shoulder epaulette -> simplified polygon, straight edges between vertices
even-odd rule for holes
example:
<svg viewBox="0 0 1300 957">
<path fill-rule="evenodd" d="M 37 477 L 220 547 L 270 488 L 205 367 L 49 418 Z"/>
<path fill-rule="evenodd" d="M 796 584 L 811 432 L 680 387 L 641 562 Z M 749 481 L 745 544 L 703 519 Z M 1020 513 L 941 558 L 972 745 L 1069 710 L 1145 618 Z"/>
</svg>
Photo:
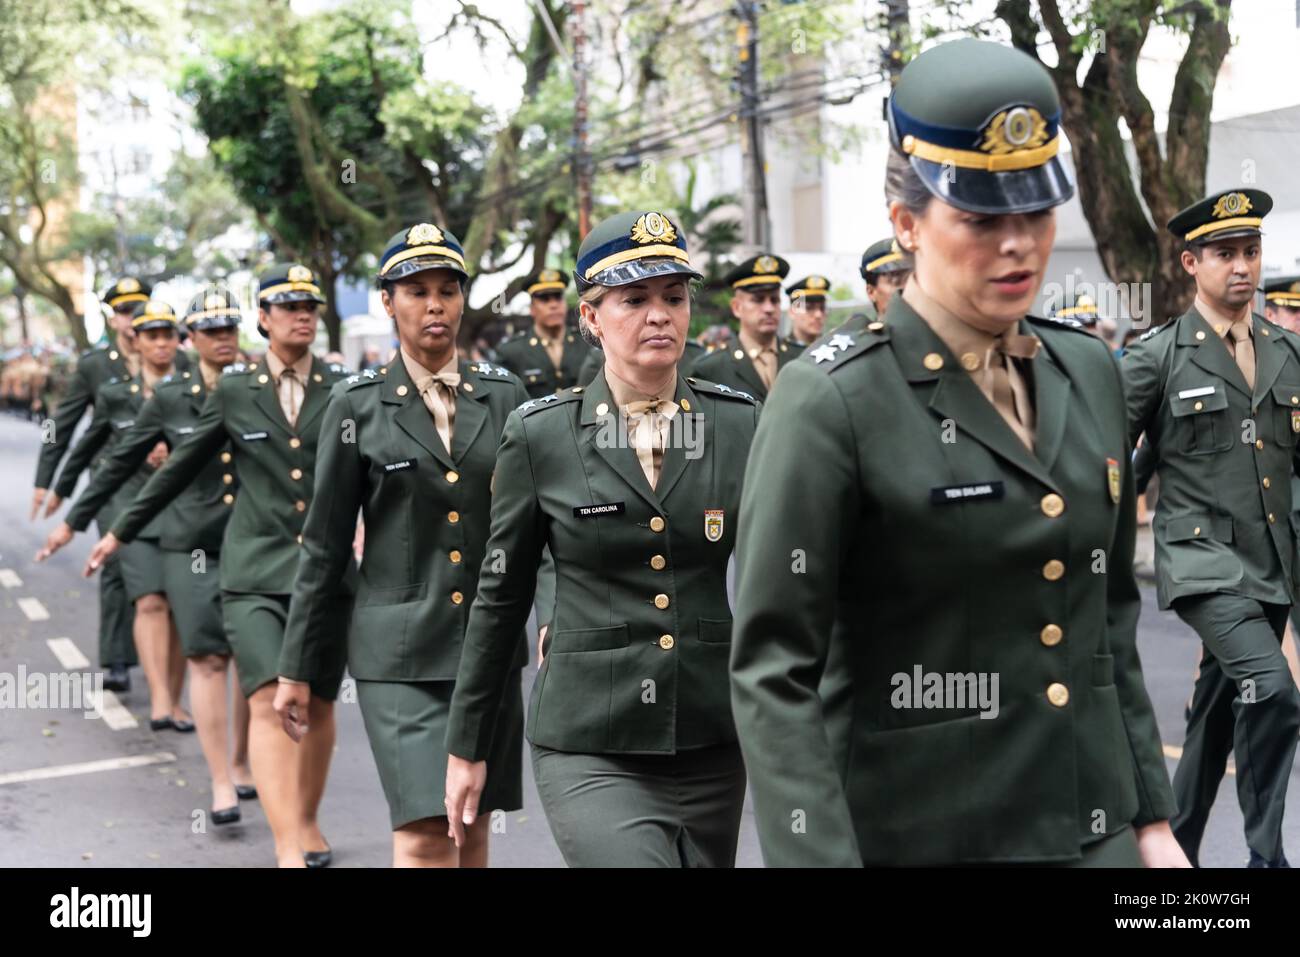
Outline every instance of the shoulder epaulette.
<svg viewBox="0 0 1300 957">
<path fill-rule="evenodd" d="M 108 347 L 105 345 L 100 345 L 88 349 L 79 354 L 79 359 L 84 359 L 93 355 L 106 352 Z"/>
<path fill-rule="evenodd" d="M 359 373 L 353 373 L 339 380 L 346 385 L 347 392 L 357 387 L 375 383 L 383 382 L 388 368 L 384 366 L 378 373 L 373 369 L 366 369 Z"/>
<path fill-rule="evenodd" d="M 870 323 L 863 329 L 856 332 L 833 332 L 824 338 L 814 347 L 805 348 L 800 357 L 801 361 L 809 362 L 829 372 L 842 366 L 848 361 L 882 343 L 888 341 L 888 328 L 883 321 L 877 320 Z"/>
<path fill-rule="evenodd" d="M 754 396 L 746 392 L 734 389 L 727 385 L 693 377 L 687 377 L 686 381 L 692 386 L 704 394 L 741 401 L 746 401 L 752 404 L 757 401 Z"/>
<path fill-rule="evenodd" d="M 519 406 L 517 410 L 522 416 L 529 416 L 547 408 L 554 408 L 572 402 L 580 400 L 584 388 L 580 386 L 564 390 L 556 394 L 548 395 L 535 399 L 530 399 Z"/>
<path fill-rule="evenodd" d="M 1137 341 L 1145 341 L 1164 331 L 1171 329 L 1176 325 L 1177 321 L 1176 319 L 1154 327 L 1139 337 Z"/>
<path fill-rule="evenodd" d="M 350 375 L 352 370 L 340 363 L 328 363 L 327 365 L 328 371 L 337 375 L 344 376 Z"/>
<path fill-rule="evenodd" d="M 1092 335 L 1082 323 L 1070 317 L 1042 317 L 1026 314 L 1025 319 L 1032 325 L 1050 328 L 1065 328 L 1088 335 Z"/>
<path fill-rule="evenodd" d="M 483 361 L 476 364 L 471 364 L 469 368 L 471 372 L 476 372 L 482 380 L 495 381 L 509 384 L 513 382 L 513 377 L 509 370 L 501 366 Z"/>
</svg>

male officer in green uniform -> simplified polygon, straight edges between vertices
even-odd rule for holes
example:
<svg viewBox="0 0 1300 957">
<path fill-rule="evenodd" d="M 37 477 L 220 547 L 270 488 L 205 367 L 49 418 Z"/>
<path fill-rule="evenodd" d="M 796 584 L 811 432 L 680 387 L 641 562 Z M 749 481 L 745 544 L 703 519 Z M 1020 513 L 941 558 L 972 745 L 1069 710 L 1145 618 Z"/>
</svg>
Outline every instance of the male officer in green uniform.
<svg viewBox="0 0 1300 957">
<path fill-rule="evenodd" d="M 779 371 L 801 353 L 802 347 L 778 335 L 781 311 L 781 283 L 789 271 L 789 263 L 780 257 L 765 253 L 747 259 L 731 270 L 723 279 L 734 290 L 729 306 L 739 325 L 738 344 L 731 350 L 719 349 L 698 359 L 695 364 L 695 375 L 703 379 L 726 385 L 762 401 L 766 399 Z"/>
<path fill-rule="evenodd" d="M 1300 426 L 1300 338 L 1251 314 L 1261 266 L 1261 221 L 1273 205 L 1269 195 L 1258 189 L 1234 189 L 1212 195 L 1179 212 L 1167 226 L 1184 244 L 1181 265 L 1196 280 L 1196 300 L 1185 314 L 1131 344 L 1122 359 L 1132 440 L 1145 431 L 1157 464 L 1161 492 L 1154 520 L 1159 606 L 1172 609 L 1198 633 L 1204 645 L 1182 756 L 1173 781 L 1179 810 L 1172 822 L 1175 835 L 1193 863 L 1231 750 L 1235 754 L 1237 786 L 1252 866 L 1286 866 L 1281 833 L 1286 791 L 1300 727 L 1300 699 L 1279 645 L 1298 576 L 1290 484 Z"/>
<path fill-rule="evenodd" d="M 578 384 L 583 363 L 590 349 L 585 342 L 565 325 L 566 310 L 565 293 L 569 277 L 567 272 L 556 269 L 544 269 L 529 278 L 525 291 L 529 293 L 532 328 L 500 344 L 497 350 L 497 361 L 521 378 L 531 398 L 538 398 Z"/>
<path fill-rule="evenodd" d="M 1300 274 L 1268 279 L 1264 284 L 1264 315 L 1267 320 L 1294 333 L 1300 334 Z M 1287 637 L 1283 639 L 1284 652 L 1291 662 L 1297 650 L 1295 642 L 1300 641 L 1300 607 L 1293 605 L 1290 615 L 1291 628 L 1290 646 Z M 1300 528 L 1300 475 L 1293 474 L 1291 478 L 1292 502 L 1292 528 Z"/>
<path fill-rule="evenodd" d="M 57 509 L 58 502 L 46 502 L 47 493 L 79 423 L 103 385 L 111 379 L 130 377 L 138 368 L 131 324 L 132 313 L 136 305 L 147 300 L 151 292 L 150 285 L 128 275 L 120 279 L 104 293 L 103 300 L 111 311 L 109 343 L 82 353 L 65 391 L 56 407 L 39 455 L 31 513 L 34 520 L 44 503 L 47 517 Z M 130 689 L 129 667 L 138 663 L 132 633 L 133 613 L 126 599 L 118 559 L 105 566 L 100 582 L 99 664 L 109 669 L 104 686 L 107 690 L 124 691 Z"/>
<path fill-rule="evenodd" d="M 898 244 L 892 236 L 877 241 L 867 248 L 861 257 L 860 274 L 864 279 L 867 296 L 873 305 L 874 313 L 855 313 L 834 331 L 850 335 L 863 331 L 873 322 L 884 316 L 890 300 L 895 293 L 902 290 L 912 272 L 912 259 Z"/>
<path fill-rule="evenodd" d="M 792 341 L 802 347 L 810 345 L 820 337 L 824 330 L 827 313 L 827 299 L 831 283 L 827 277 L 814 274 L 799 280 L 787 287 L 786 291 L 790 298 L 790 315 L 792 323 Z"/>
</svg>

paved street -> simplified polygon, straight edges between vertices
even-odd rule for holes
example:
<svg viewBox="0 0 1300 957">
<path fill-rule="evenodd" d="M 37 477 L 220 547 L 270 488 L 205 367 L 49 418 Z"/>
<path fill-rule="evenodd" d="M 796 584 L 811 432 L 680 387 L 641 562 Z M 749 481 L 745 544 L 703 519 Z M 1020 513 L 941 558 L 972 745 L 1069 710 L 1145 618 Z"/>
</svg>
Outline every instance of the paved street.
<svg viewBox="0 0 1300 957">
<path fill-rule="evenodd" d="M 227 828 L 195 828 L 196 812 L 209 808 L 205 769 L 195 735 L 150 732 L 143 674 L 135 669 L 132 692 L 121 697 L 121 711 L 106 700 L 99 716 L 87 718 L 79 711 L 5 709 L 0 718 L 0 866 L 262 866 L 272 861 L 270 836 L 257 802 L 242 802 L 244 823 Z M 42 567 L 31 562 L 51 523 L 30 524 L 26 517 L 38 435 L 36 426 L 0 415 L 0 529 L 0 673 L 54 673 L 78 668 L 77 652 L 94 665 L 96 650 L 96 583 L 78 575 L 93 538 L 86 534 Z M 322 828 L 335 849 L 336 866 L 386 866 L 391 858 L 387 812 L 356 704 L 338 704 L 338 743 L 322 813 Z M 1139 641 L 1172 772 L 1183 734 L 1182 715 L 1197 646 L 1193 635 L 1172 615 L 1156 611 L 1153 588 L 1147 588 Z M 561 864 L 526 767 L 525 809 L 508 816 L 505 833 L 493 836 L 492 861 L 496 866 L 556 866 Z M 1210 824 L 1201 861 L 1210 866 L 1241 866 L 1246 858 L 1233 776 L 1228 775 Z M 740 864 L 751 867 L 761 864 L 751 815 L 747 812 L 741 835 Z M 1291 852 L 1300 854 L 1300 814 L 1294 797 L 1286 835 Z"/>
</svg>

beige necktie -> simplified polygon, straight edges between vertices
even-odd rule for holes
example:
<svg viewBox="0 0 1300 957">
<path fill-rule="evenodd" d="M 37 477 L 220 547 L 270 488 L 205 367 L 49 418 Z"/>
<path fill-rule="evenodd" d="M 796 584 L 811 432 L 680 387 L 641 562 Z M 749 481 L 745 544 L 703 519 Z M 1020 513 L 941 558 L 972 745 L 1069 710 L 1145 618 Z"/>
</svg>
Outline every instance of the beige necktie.
<svg viewBox="0 0 1300 957">
<path fill-rule="evenodd" d="M 1035 411 L 1025 378 L 1013 360 L 1017 358 L 1030 359 L 1037 353 L 1038 341 L 1032 337 L 1009 333 L 999 337 L 986 356 L 986 374 L 982 389 L 1011 429 L 1030 451 L 1034 450 L 1035 430 Z"/>
<path fill-rule="evenodd" d="M 538 337 L 545 350 L 555 370 L 558 372 L 561 368 L 563 352 L 563 335 L 552 338 Z"/>
<path fill-rule="evenodd" d="M 278 397 L 283 414 L 291 427 L 296 426 L 296 422 L 301 405 L 300 394 L 303 384 L 292 367 L 288 367 L 282 372 L 278 385 Z"/>
<path fill-rule="evenodd" d="M 677 410 L 676 404 L 665 400 L 634 401 L 623 407 L 623 411 L 632 427 L 629 433 L 629 440 L 636 452 L 640 466 L 652 490 L 656 488 L 664 452 L 666 427 L 669 418 L 661 409 Z"/>
<path fill-rule="evenodd" d="M 1249 320 L 1233 323 L 1229 328 L 1229 342 L 1236 361 L 1249 388 L 1253 391 L 1255 383 L 1256 362 Z"/>
<path fill-rule="evenodd" d="M 455 413 L 456 391 L 460 384 L 461 376 L 456 372 L 439 372 L 430 377 L 420 390 L 420 394 L 426 406 L 434 418 L 437 431 L 450 455 L 451 451 Z"/>
<path fill-rule="evenodd" d="M 765 388 L 770 391 L 777 371 L 777 359 L 775 350 L 769 347 L 762 349 L 753 349 L 748 353 Z"/>
</svg>

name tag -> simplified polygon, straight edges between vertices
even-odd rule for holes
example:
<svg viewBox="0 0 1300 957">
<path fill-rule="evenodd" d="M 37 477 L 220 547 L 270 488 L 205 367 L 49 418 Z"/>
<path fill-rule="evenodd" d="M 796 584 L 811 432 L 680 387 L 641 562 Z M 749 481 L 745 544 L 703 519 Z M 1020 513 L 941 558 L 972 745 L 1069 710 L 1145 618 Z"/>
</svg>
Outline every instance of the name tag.
<svg viewBox="0 0 1300 957">
<path fill-rule="evenodd" d="M 410 469 L 415 467 L 415 461 L 410 459 L 397 462 L 385 464 L 383 467 L 385 472 L 392 472 Z"/>
<path fill-rule="evenodd" d="M 524 375 L 530 376 L 534 376 L 542 374 L 542 368 L 524 369 Z"/>
<path fill-rule="evenodd" d="M 1215 387 L 1211 386 L 1182 390 L 1178 394 L 1178 399 L 1184 399 L 1212 395 L 1215 391 Z"/>
<path fill-rule="evenodd" d="M 256 441 L 268 439 L 269 433 L 265 431 L 261 431 L 258 432 L 243 433 L 241 437 L 244 441 Z"/>
<path fill-rule="evenodd" d="M 932 488 L 931 493 L 932 504 L 939 505 L 965 501 L 996 500 L 1004 497 L 1004 484 L 999 481 Z"/>
<path fill-rule="evenodd" d="M 122 430 L 130 428 L 134 424 L 134 420 L 121 420 L 113 422 L 113 427 L 116 429 Z"/>
<path fill-rule="evenodd" d="M 177 428 L 177 433 L 183 435 L 190 434 L 194 431 L 194 427 L 190 425 L 190 427 Z"/>
<path fill-rule="evenodd" d="M 625 514 L 625 502 L 615 502 L 585 506 L 573 507 L 574 516 L 580 518 L 588 518 L 614 514 Z"/>
</svg>

